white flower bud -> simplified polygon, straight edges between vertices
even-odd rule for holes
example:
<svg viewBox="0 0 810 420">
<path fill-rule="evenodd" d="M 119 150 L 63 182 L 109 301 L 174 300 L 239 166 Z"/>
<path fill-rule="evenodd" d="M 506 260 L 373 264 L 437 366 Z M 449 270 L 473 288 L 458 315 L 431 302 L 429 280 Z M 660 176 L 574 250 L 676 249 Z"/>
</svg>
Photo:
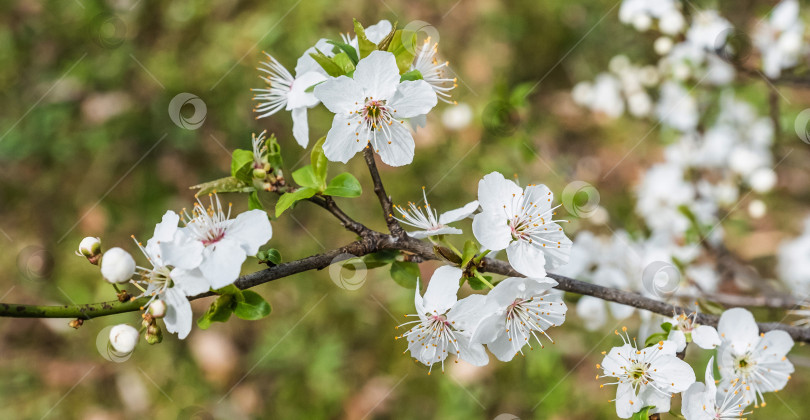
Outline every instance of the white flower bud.
<svg viewBox="0 0 810 420">
<path fill-rule="evenodd" d="M 125 324 L 120 324 L 113 327 L 110 331 L 109 340 L 113 350 L 122 355 L 131 353 L 134 349 L 139 339 L 139 332 L 132 326 Z"/>
<path fill-rule="evenodd" d="M 103 277 L 110 283 L 124 283 L 130 280 L 134 274 L 136 266 L 133 257 L 127 252 L 121 248 L 115 247 L 104 253 L 101 264 L 101 272 Z"/>
<path fill-rule="evenodd" d="M 767 206 L 761 200 L 755 199 L 750 202 L 748 208 L 748 212 L 750 216 L 754 219 L 758 219 L 764 216 L 767 212 Z"/>
<path fill-rule="evenodd" d="M 640 32 L 645 32 L 651 27 L 652 23 L 652 18 L 648 15 L 644 14 L 640 14 L 635 16 L 632 20 L 632 24 L 635 29 Z"/>
<path fill-rule="evenodd" d="M 665 55 L 669 53 L 672 49 L 673 45 L 673 40 L 668 37 L 664 36 L 658 38 L 654 43 L 654 50 L 660 55 Z"/>
<path fill-rule="evenodd" d="M 96 237 L 86 237 L 80 242 L 78 250 L 74 253 L 78 256 L 82 256 L 86 258 L 91 263 L 97 266 L 101 257 L 101 252 L 100 239 Z"/>
<path fill-rule="evenodd" d="M 155 318 L 162 318 L 166 315 L 167 306 L 165 302 L 161 300 L 156 300 L 150 304 L 148 309 L 150 314 Z"/>
</svg>

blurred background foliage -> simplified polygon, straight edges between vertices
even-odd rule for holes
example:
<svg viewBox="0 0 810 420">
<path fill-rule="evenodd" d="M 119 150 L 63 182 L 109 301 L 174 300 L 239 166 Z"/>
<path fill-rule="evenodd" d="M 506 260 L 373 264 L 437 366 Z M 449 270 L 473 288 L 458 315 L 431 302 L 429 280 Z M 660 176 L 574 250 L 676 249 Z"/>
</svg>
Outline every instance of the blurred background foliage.
<svg viewBox="0 0 810 420">
<path fill-rule="evenodd" d="M 611 217 L 608 227 L 637 230 L 631 187 L 644 167 L 660 159 L 662 137 L 655 131 L 633 149 L 652 125 L 627 119 L 607 124 L 572 104 L 570 86 L 605 69 L 610 58 L 622 52 L 635 61 L 655 62 L 652 40 L 618 23 L 616 1 L 456 0 L 261 1 L 11 0 L 0 5 L 0 239 L 1 301 L 62 304 L 108 300 L 115 296 L 92 266 L 72 254 L 82 236 L 101 236 L 104 247 L 121 246 L 134 251 L 130 233 L 147 240 L 164 210 L 191 206 L 189 186 L 228 174 L 231 149 L 249 148 L 251 132 L 274 131 L 282 142 L 288 172 L 309 155 L 292 141 L 289 114 L 254 121 L 250 88 L 262 86 L 255 69 L 265 49 L 291 69 L 300 53 L 320 38 L 350 31 L 352 16 L 369 25 L 383 18 L 405 24 L 416 19 L 432 23 L 440 32 L 440 54 L 449 60 L 460 81 L 454 98 L 472 109 L 473 123 L 458 130 L 442 125 L 442 116 L 451 106 L 439 105 L 418 135 L 415 163 L 402 169 L 381 168 L 388 190 L 398 204 L 420 199 L 420 186 L 425 185 L 432 204 L 439 209 L 457 208 L 475 197 L 477 179 L 493 170 L 517 175 L 522 183 L 547 183 L 558 195 L 569 181 L 582 180 L 595 184 Z M 337 287 L 326 272 L 309 272 L 256 288 L 275 308 L 270 317 L 254 323 L 234 319 L 204 331 L 195 328 L 185 342 L 170 336 L 154 348 L 142 343 L 127 363 L 106 362 L 95 349 L 96 336 L 106 324 L 139 322 L 137 313 L 90 321 L 76 332 L 63 320 L 0 319 L 0 418 L 163 419 L 183 418 L 274 419 L 322 418 L 491 419 L 505 412 L 526 419 L 575 419 L 614 418 L 613 389 L 599 390 L 594 365 L 616 341 L 611 329 L 587 334 L 572 311 L 567 324 L 550 332 L 557 343 L 506 364 L 494 360 L 483 369 L 450 362 L 445 373 L 415 364 L 392 337 L 404 314 L 412 312 L 412 291 L 399 287 L 382 270 L 369 272 L 364 286 L 351 292 Z M 809 200 L 808 147 L 791 135 L 792 119 L 810 100 L 804 91 L 784 90 L 792 103 L 781 110 L 787 132 L 780 142 L 797 146 L 779 167 L 779 194 L 764 198 L 772 210 L 767 217 L 753 221 L 743 213 L 730 215 L 729 245 L 753 259 L 764 276 L 772 275 L 773 254 L 779 239 L 798 230 Z M 275 223 L 272 243 L 289 261 L 347 243 L 353 236 L 313 206 L 304 203 Z M 754 418 L 805 418 L 810 412 L 806 399 L 807 351 L 799 346 L 793 352 L 798 371 L 784 392 L 769 395 L 769 406 Z M 348 169 L 362 181 L 366 190 L 360 199 L 339 201 L 350 215 L 378 229 L 385 228 L 361 158 L 332 166 L 331 175 Z M 168 102 L 181 91 L 198 95 L 207 105 L 207 119 L 199 130 L 185 130 L 174 125 L 167 114 Z M 723 14 L 738 23 L 767 11 L 773 2 L 729 1 L 718 4 Z M 329 129 L 331 115 L 322 106 L 310 112 L 311 142 Z M 767 88 L 759 84 L 749 89 L 762 114 L 767 114 Z M 688 356 L 701 379 L 708 352 Z M 601 228 L 573 219 L 567 232 Z M 198 316 L 211 301 L 207 299 L 193 303 Z M 239 209 L 247 208 L 245 197 L 229 197 Z M 420 268 L 427 277 L 436 266 L 427 262 Z M 251 259 L 243 269 L 253 271 L 261 267 Z M 265 194 L 262 199 L 270 209 L 275 198 Z"/>
</svg>

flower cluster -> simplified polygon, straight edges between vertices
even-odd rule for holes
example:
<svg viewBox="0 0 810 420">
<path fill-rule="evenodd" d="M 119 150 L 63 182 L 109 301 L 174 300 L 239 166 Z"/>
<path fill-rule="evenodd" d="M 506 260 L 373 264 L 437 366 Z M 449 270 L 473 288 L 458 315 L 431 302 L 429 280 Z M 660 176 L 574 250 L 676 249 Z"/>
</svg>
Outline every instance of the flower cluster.
<svg viewBox="0 0 810 420">
<path fill-rule="evenodd" d="M 321 103 L 335 115 L 323 146 L 324 153 L 329 160 L 344 163 L 367 146 L 380 155 L 382 161 L 391 166 L 401 166 L 413 162 L 415 144 L 409 126 L 424 125 L 425 116 L 440 100 L 450 103 L 450 90 L 456 86 L 455 79 L 447 76 L 448 63 L 437 61 L 438 44 L 428 39 L 418 48 L 407 32 L 393 28 L 390 22 L 384 20 L 365 29 L 359 23 L 355 23 L 356 36 L 342 35 L 342 42 L 321 39 L 298 59 L 294 76 L 269 54 L 260 69 L 267 88 L 256 89 L 254 99 L 260 103 L 254 110 L 260 118 L 270 116 L 283 109 L 290 111 L 293 119 L 293 136 L 302 147 L 306 147 L 309 141 L 307 110 Z"/>
<path fill-rule="evenodd" d="M 116 284 L 130 283 L 143 292 L 139 295 L 149 298 L 143 309 L 149 310 L 144 315 L 147 341 L 151 342 L 160 332 L 154 324 L 154 319 L 162 318 L 167 330 L 182 339 L 189 334 L 192 324 L 192 311 L 188 298 L 233 284 L 238 277 L 246 257 L 256 255 L 260 247 L 272 237 L 272 228 L 265 212 L 260 210 L 252 210 L 231 218 L 231 205 L 224 209 L 218 196 L 211 194 L 207 208 L 198 198 L 191 212 L 183 211 L 182 216 L 173 211 L 167 211 L 155 227 L 153 235 L 145 244 L 135 241 L 148 262 L 148 266 L 137 266 L 133 257 L 126 251 L 120 248 L 112 248 L 101 256 L 101 273 L 107 281 Z M 119 336 L 130 342 L 129 334 Z M 128 346 L 118 344 L 116 348 L 124 348 Z M 179 225 L 183 218 L 183 227 Z M 122 329 L 128 334 L 130 330 Z"/>
<path fill-rule="evenodd" d="M 785 331 L 771 331 L 761 334 L 752 314 L 743 308 L 734 308 L 723 312 L 716 331 L 713 327 L 694 324 L 694 318 L 683 315 L 675 317 L 668 338 L 643 348 L 639 347 L 635 339 L 630 339 L 626 327 L 616 333 L 624 340 L 621 346 L 612 348 L 597 367 L 603 373 L 596 378 L 613 378 L 614 382 L 601 385 L 617 385 L 615 402 L 617 415 L 621 418 L 629 418 L 646 407 L 650 413 L 670 412 L 672 394 L 683 393 L 682 413 L 687 420 L 736 419 L 747 413 L 746 408 L 753 404 L 757 407 L 765 406 L 764 393 L 783 389 L 795 368 L 785 356 L 793 346 L 793 341 Z M 695 383 L 696 376 L 689 364 L 682 360 L 687 339 L 704 349 L 717 349 L 716 357 L 712 357 L 706 369 L 706 383 Z M 714 359 L 722 377 L 716 387 L 713 373 Z"/>
</svg>

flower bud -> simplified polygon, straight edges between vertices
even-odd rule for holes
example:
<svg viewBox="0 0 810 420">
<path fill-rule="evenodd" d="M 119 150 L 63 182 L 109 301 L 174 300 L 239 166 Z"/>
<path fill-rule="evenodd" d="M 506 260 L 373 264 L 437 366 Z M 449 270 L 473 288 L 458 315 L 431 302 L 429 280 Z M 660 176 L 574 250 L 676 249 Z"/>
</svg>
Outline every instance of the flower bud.
<svg viewBox="0 0 810 420">
<path fill-rule="evenodd" d="M 85 257 L 93 264 L 97 265 L 101 256 L 100 239 L 96 237 L 86 237 L 80 242 L 77 254 Z"/>
<path fill-rule="evenodd" d="M 121 248 L 115 247 L 103 254 L 101 265 L 101 272 L 103 277 L 110 283 L 124 283 L 130 280 L 134 274 L 136 266 L 133 257 L 127 252 Z"/>
<path fill-rule="evenodd" d="M 145 334 L 145 338 L 148 344 L 153 345 L 162 342 L 163 335 L 162 334 L 162 330 L 155 324 L 151 324 L 147 329 Z"/>
<path fill-rule="evenodd" d="M 133 327 L 126 324 L 120 324 L 113 327 L 112 328 L 109 335 L 110 343 L 114 351 L 120 354 L 129 354 L 134 350 L 139 338 L 139 332 Z"/>
<path fill-rule="evenodd" d="M 253 170 L 253 178 L 261 180 L 265 179 L 267 175 L 267 173 L 264 169 L 258 168 Z"/>
<path fill-rule="evenodd" d="M 156 300 L 150 304 L 148 310 L 152 317 L 157 318 L 162 318 L 166 315 L 167 306 L 165 302 L 161 300 Z"/>
</svg>

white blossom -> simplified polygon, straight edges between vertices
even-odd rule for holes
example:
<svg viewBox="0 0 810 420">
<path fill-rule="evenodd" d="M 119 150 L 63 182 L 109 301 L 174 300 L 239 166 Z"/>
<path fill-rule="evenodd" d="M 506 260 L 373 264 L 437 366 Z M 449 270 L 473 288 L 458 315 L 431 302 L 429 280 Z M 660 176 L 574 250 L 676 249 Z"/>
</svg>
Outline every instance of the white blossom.
<svg viewBox="0 0 810 420">
<path fill-rule="evenodd" d="M 540 278 L 546 277 L 545 267 L 551 268 L 564 265 L 568 262 L 571 243 L 554 217 L 555 211 L 559 206 L 552 207 L 553 194 L 545 185 L 529 185 L 523 190 L 514 182 L 506 179 L 499 172 L 493 172 L 483 177 L 478 186 L 478 200 L 483 211 L 476 215 L 473 221 L 473 233 L 482 246 L 494 251 L 506 249 L 509 262 L 515 270 L 526 276 Z"/>
<path fill-rule="evenodd" d="M 401 325 L 396 328 L 413 325 L 412 329 L 395 338 L 405 338 L 408 342 L 408 350 L 415 359 L 429 367 L 429 373 L 434 364 L 440 363 L 444 372 L 444 360 L 451 354 L 475 366 L 482 366 L 488 364 L 488 357 L 484 348 L 481 344 L 471 342 L 473 330 L 480 319 L 486 298 L 482 295 L 472 295 L 460 300 L 456 299 L 462 272 L 458 267 L 442 266 L 433 273 L 424 296 L 421 296 L 418 281 L 415 293 L 415 302 L 416 314 L 406 316 L 419 318 Z"/>
<path fill-rule="evenodd" d="M 761 21 L 757 27 L 753 37 L 754 45 L 761 51 L 763 72 L 770 78 L 778 78 L 783 70 L 797 65 L 806 49 L 804 45 L 804 24 L 799 16 L 799 4 L 797 0 L 782 0 L 773 10 L 769 19 Z"/>
<path fill-rule="evenodd" d="M 527 345 L 532 349 L 531 338 L 535 339 L 540 347 L 544 347 L 538 335 L 543 335 L 553 343 L 547 332 L 549 328 L 561 325 L 565 320 L 567 308 L 560 293 L 551 292 L 551 288 L 558 283 L 550 278 L 539 279 L 510 277 L 497 284 L 486 296 L 486 312 L 477 327 L 473 336 L 473 342 L 485 343 L 488 349 L 501 361 L 508 362 L 518 353 L 523 354 L 523 347 Z"/>
<path fill-rule="evenodd" d="M 467 218 L 473 214 L 479 207 L 478 201 L 471 202 L 460 208 L 448 211 L 439 215 L 437 211 L 431 207 L 426 197 L 425 187 L 422 187 L 424 207 L 410 201 L 407 208 L 394 205 L 394 208 L 401 214 L 402 219 L 396 218 L 403 224 L 417 228 L 419 230 L 407 233 L 410 236 L 419 239 L 423 239 L 432 236 L 451 234 L 463 234 L 462 230 L 447 225 L 449 224 Z"/>
<path fill-rule="evenodd" d="M 726 392 L 722 392 L 717 389 L 712 371 L 714 356 L 709 361 L 705 373 L 705 383 L 694 382 L 683 394 L 681 411 L 686 420 L 729 420 L 738 419 L 751 412 L 744 412 L 747 405 L 743 402 L 744 395 L 741 391 L 742 385 L 738 382 L 733 384 L 733 387 Z"/>
<path fill-rule="evenodd" d="M 405 119 L 425 114 L 437 104 L 437 97 L 430 85 L 423 80 L 401 82 L 394 55 L 384 51 L 374 51 L 358 63 L 352 78 L 341 76 L 316 86 L 315 94 L 331 112 L 335 113 L 332 126 L 327 135 L 323 148 L 327 159 L 346 163 L 353 156 L 368 146 L 380 155 L 382 161 L 391 166 L 400 166 L 412 163 L 415 145 L 412 135 L 404 123 Z"/>
<path fill-rule="evenodd" d="M 597 367 L 602 369 L 603 374 L 596 377 L 601 378 L 607 377 L 615 378 L 615 382 L 602 385 L 617 385 L 615 404 L 617 415 L 621 418 L 629 418 L 644 407 L 655 406 L 651 413 L 669 412 L 672 394 L 682 392 L 695 382 L 695 375 L 689 364 L 676 357 L 675 343 L 668 341 L 662 341 L 649 347 L 640 349 L 627 335 L 625 327 L 623 333 L 615 332 L 625 342 L 622 346 L 612 348 Z"/>
<path fill-rule="evenodd" d="M 676 345 L 676 352 L 682 352 L 686 347 L 687 343 L 691 342 L 703 349 L 715 349 L 721 342 L 718 332 L 714 327 L 706 325 L 702 325 L 696 322 L 696 313 L 689 315 L 682 313 L 669 320 L 671 327 L 668 335 L 667 340 L 674 342 Z"/>
<path fill-rule="evenodd" d="M 738 381 L 745 385 L 743 391 L 745 404 L 765 405 L 763 393 L 778 391 L 784 388 L 794 370 L 793 364 L 785 357 L 795 343 L 786 331 L 774 330 L 761 334 L 752 314 L 748 310 L 741 308 L 731 308 L 722 314 L 717 328 L 722 341 L 718 349 L 718 365 L 722 378 L 720 388 L 725 392 L 733 387 Z"/>
</svg>

